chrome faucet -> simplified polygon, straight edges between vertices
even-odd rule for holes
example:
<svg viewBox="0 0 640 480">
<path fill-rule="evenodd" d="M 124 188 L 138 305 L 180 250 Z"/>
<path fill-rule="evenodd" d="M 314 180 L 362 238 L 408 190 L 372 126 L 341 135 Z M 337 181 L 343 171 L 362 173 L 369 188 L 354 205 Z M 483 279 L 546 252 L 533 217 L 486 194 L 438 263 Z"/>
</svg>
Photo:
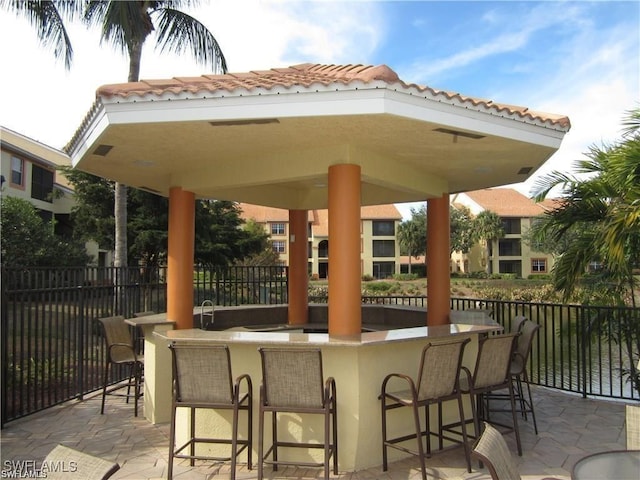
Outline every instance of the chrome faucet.
<svg viewBox="0 0 640 480">
<path fill-rule="evenodd" d="M 212 300 L 206 300 L 201 303 L 200 319 L 200 328 L 206 330 L 209 326 L 213 326 L 214 320 L 215 305 L 214 304 Z M 204 310 L 206 306 L 210 306 L 211 310 L 210 314 L 211 318 L 209 322 L 205 325 L 203 324 Z"/>
</svg>

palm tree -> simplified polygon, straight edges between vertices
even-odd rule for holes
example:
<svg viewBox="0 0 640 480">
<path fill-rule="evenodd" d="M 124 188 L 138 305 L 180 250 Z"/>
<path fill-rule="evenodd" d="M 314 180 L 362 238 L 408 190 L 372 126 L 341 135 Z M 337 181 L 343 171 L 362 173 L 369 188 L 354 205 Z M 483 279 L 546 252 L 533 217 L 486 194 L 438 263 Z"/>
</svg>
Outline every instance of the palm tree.
<svg viewBox="0 0 640 480">
<path fill-rule="evenodd" d="M 626 298 L 635 308 L 634 281 L 633 270 L 640 265 L 640 108 L 629 112 L 625 123 L 627 127 L 622 140 L 611 145 L 591 146 L 586 155 L 587 159 L 576 162 L 576 175 L 554 172 L 538 180 L 534 187 L 536 200 L 542 200 L 553 190 L 560 188 L 563 196 L 557 208 L 549 211 L 535 227 L 534 235 L 541 240 L 558 241 L 570 234 L 573 240 L 567 249 L 558 258 L 554 268 L 554 281 L 556 289 L 563 291 L 567 300 L 579 283 L 583 284 L 593 276 L 587 275 L 590 263 L 596 259 L 604 265 L 602 276 L 606 275 L 611 291 L 622 301 Z M 597 288 L 602 289 L 601 283 Z"/>
<path fill-rule="evenodd" d="M 211 65 L 216 72 L 227 72 L 226 60 L 218 43 L 213 35 L 202 23 L 178 9 L 184 7 L 200 4 L 198 0 L 133 1 L 89 1 L 85 11 L 84 19 L 88 26 L 99 26 L 101 30 L 101 40 L 109 43 L 129 56 L 129 69 L 128 82 L 138 82 L 139 76 L 143 44 L 155 30 L 156 46 L 161 52 L 170 51 L 177 53 L 190 52 L 197 61 L 206 65 Z M 119 267 L 127 267 L 127 220 L 126 216 L 127 190 L 125 185 L 115 183 L 115 243 L 114 266 Z"/>
<path fill-rule="evenodd" d="M 602 147 L 592 146 L 586 154 L 587 159 L 577 162 L 575 176 L 555 171 L 536 182 L 536 199 L 541 200 L 556 188 L 560 188 L 563 195 L 558 207 L 546 213 L 535 227 L 534 235 L 543 241 L 550 238 L 553 243 L 568 236 L 573 240 L 556 261 L 552 274 L 555 288 L 562 291 L 567 301 L 578 285 L 587 287 L 588 298 L 582 301 L 606 304 L 630 305 L 635 308 L 637 304 L 634 270 L 640 267 L 640 108 L 627 112 L 622 140 Z M 629 367 L 621 373 L 629 375 L 636 389 L 640 392 L 640 375 L 636 368 L 637 354 L 640 349 L 640 325 L 630 312 L 614 318 L 596 316 L 587 320 L 587 333 L 613 336 L 612 340 L 623 346 L 629 358 Z M 601 261 L 602 269 L 595 274 L 589 272 L 589 264 L 595 260 Z M 616 322 L 618 329 L 600 328 L 608 323 Z"/>
<path fill-rule="evenodd" d="M 48 1 L 36 0 L 27 1 L 17 0 L 0 0 L 1 7 L 10 12 L 25 16 L 36 29 L 38 37 L 42 45 L 46 47 L 52 45 L 55 59 L 64 58 L 65 69 L 70 69 L 73 56 L 73 48 L 64 24 L 64 18 L 72 20 L 82 11 L 84 2 L 59 0 Z"/>
<path fill-rule="evenodd" d="M 411 219 L 403 221 L 398 227 L 398 241 L 403 251 L 407 253 L 409 260 L 408 274 L 412 274 L 412 257 L 416 257 L 425 254 L 427 246 L 426 240 L 427 236 L 426 221 L 427 211 L 426 204 L 417 209 L 411 208 Z"/>
<path fill-rule="evenodd" d="M 486 266 L 487 272 L 489 271 L 488 252 L 490 242 L 504 235 L 504 230 L 501 218 L 494 212 L 488 210 L 484 210 L 475 217 L 473 221 L 474 240 L 479 241 L 484 243 L 483 257 L 486 257 Z"/>
</svg>

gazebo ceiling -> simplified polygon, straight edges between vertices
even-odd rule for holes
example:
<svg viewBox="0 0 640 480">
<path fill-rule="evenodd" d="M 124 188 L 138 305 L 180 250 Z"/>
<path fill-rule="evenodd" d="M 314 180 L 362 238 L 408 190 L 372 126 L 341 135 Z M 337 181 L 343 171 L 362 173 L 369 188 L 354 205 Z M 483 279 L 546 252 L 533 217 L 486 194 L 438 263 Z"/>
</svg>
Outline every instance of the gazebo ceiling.
<svg viewBox="0 0 640 480">
<path fill-rule="evenodd" d="M 98 88 L 96 103 L 67 147 L 75 168 L 166 196 L 172 186 L 194 192 L 197 197 L 223 199 L 290 209 L 327 208 L 327 168 L 333 164 L 354 163 L 362 167 L 362 205 L 420 201 L 447 193 L 479 189 L 524 181 L 556 151 L 570 126 L 568 118 L 466 97 L 402 82 L 387 66 L 329 66 L 306 64 L 285 69 L 108 85 Z"/>
</svg>

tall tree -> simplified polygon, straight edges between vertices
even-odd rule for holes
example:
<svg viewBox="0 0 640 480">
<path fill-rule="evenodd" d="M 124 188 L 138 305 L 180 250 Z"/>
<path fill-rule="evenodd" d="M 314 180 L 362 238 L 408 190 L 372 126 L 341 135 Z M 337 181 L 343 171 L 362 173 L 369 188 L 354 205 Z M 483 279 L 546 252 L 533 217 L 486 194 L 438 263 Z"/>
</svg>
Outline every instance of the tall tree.
<svg viewBox="0 0 640 480">
<path fill-rule="evenodd" d="M 417 257 L 425 254 L 427 246 L 427 233 L 426 224 L 427 212 L 426 203 L 418 209 L 411 208 L 411 219 L 403 221 L 398 228 L 398 239 L 402 252 L 409 256 L 409 269 L 408 273 L 412 274 L 412 257 Z"/>
<path fill-rule="evenodd" d="M 127 55 L 129 59 L 129 69 L 128 82 L 137 82 L 139 77 L 143 45 L 155 30 L 156 47 L 162 52 L 171 51 L 180 54 L 186 52 L 191 53 L 195 60 L 206 65 L 211 65 L 215 71 L 227 72 L 226 60 L 217 41 L 211 32 L 199 21 L 178 9 L 198 5 L 199 0 L 129 1 L 90 1 L 85 9 L 84 19 L 88 26 L 97 26 L 101 28 L 101 41 L 109 43 Z M 116 267 L 127 267 L 127 189 L 125 185 L 116 182 L 115 187 L 114 213 L 115 221 L 115 246 L 114 263 Z"/>
<path fill-rule="evenodd" d="M 44 221 L 34 206 L 27 200 L 14 197 L 0 197 L 0 250 L 0 256 L 3 266 L 40 267 L 67 267 L 86 266 L 90 259 L 82 243 L 73 240 L 69 241 L 54 234 L 54 221 L 48 222 Z"/>
<path fill-rule="evenodd" d="M 548 211 L 535 226 L 534 236 L 544 240 L 549 237 L 556 242 L 568 235 L 574 240 L 557 259 L 552 272 L 555 289 L 563 292 L 565 301 L 569 299 L 579 285 L 586 292 L 581 299 L 582 303 L 610 304 L 637 306 L 637 288 L 634 270 L 640 267 L 640 107 L 627 113 L 622 139 L 609 145 L 591 146 L 584 159 L 576 163 L 576 175 L 554 172 L 540 179 L 535 186 L 537 200 L 542 200 L 552 191 L 560 189 L 562 200 L 555 209 Z M 636 368 L 640 346 L 640 325 L 631 310 L 621 309 L 618 315 L 595 315 L 585 320 L 587 334 L 609 336 L 615 342 L 624 347 L 628 357 L 628 368 L 621 373 L 627 375 L 640 393 L 640 374 Z M 601 261 L 602 268 L 595 272 L 590 272 L 589 265 L 594 260 Z"/>
<path fill-rule="evenodd" d="M 56 59 L 63 58 L 66 70 L 71 68 L 73 53 L 72 45 L 64 23 L 64 19 L 72 20 L 81 13 L 85 2 L 64 0 L 32 0 L 28 1 L 20 0 L 0 0 L 3 9 L 26 17 L 35 28 L 40 42 L 44 47 L 53 47 L 54 56 Z"/>
<path fill-rule="evenodd" d="M 621 302 L 636 306 L 633 269 L 640 265 L 640 121 L 640 108 L 628 113 L 626 121 L 627 128 L 621 141 L 609 145 L 591 146 L 584 159 L 575 163 L 576 175 L 554 172 L 539 179 L 534 186 L 536 200 L 542 200 L 552 191 L 561 190 L 561 200 L 556 208 L 547 212 L 534 227 L 534 236 L 542 241 L 548 240 L 559 241 L 567 235 L 574 240 L 557 259 L 553 271 L 554 284 L 557 289 L 563 291 L 567 300 L 578 284 L 584 285 L 594 278 L 589 275 L 589 264 L 594 260 L 600 260 L 604 267 L 599 275 L 606 275 L 611 294 Z M 602 282 L 597 289 L 602 292 Z"/>
<path fill-rule="evenodd" d="M 494 212 L 488 210 L 484 210 L 475 217 L 473 221 L 473 235 L 474 241 L 482 242 L 484 245 L 484 252 L 483 254 L 486 258 L 487 265 L 486 267 L 488 272 L 489 266 L 488 260 L 489 256 L 488 253 L 490 242 L 503 236 L 504 234 L 504 230 L 501 218 Z"/>
<path fill-rule="evenodd" d="M 450 253 L 458 251 L 464 253 L 470 252 L 469 251 L 475 242 L 473 232 L 473 218 L 470 209 L 464 206 L 452 206 L 450 210 Z"/>
</svg>

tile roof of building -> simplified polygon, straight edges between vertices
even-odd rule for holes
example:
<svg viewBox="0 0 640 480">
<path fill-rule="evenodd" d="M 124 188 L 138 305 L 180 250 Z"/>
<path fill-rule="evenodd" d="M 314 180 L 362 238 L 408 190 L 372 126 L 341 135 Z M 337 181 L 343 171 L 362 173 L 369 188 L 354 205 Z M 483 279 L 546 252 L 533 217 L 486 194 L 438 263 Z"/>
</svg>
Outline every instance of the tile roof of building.
<svg viewBox="0 0 640 480">
<path fill-rule="evenodd" d="M 240 202 L 239 206 L 242 211 L 241 217 L 246 220 L 252 219 L 259 223 L 278 222 L 288 222 L 289 218 L 288 214 L 288 210 L 284 209 L 254 205 Z M 392 203 L 387 205 L 361 206 L 361 220 L 401 220 L 402 216 L 396 207 Z M 328 210 L 309 210 L 308 215 L 309 221 L 314 225 L 314 234 L 317 236 L 328 236 Z"/>
<path fill-rule="evenodd" d="M 494 188 L 492 189 L 487 189 L 465 192 L 468 197 L 484 209 L 492 211 L 500 216 L 509 217 L 531 217 L 541 215 L 544 211 L 543 206 L 519 192 L 513 189 L 507 188 Z"/>
<path fill-rule="evenodd" d="M 169 79 L 142 80 L 137 82 L 103 85 L 96 91 L 99 97 L 117 102 L 123 100 L 131 101 L 148 96 L 169 98 L 178 97 L 239 96 L 249 92 L 253 95 L 265 93 L 276 94 L 283 89 L 288 92 L 298 88 L 299 93 L 352 88 L 360 84 L 372 84 L 379 81 L 380 87 L 390 87 L 437 101 L 461 105 L 467 108 L 532 123 L 539 123 L 564 130 L 570 127 L 569 117 L 530 110 L 526 107 L 495 103 L 491 100 L 469 97 L 457 93 L 440 90 L 412 83 L 406 83 L 399 78 L 396 72 L 386 65 L 363 65 L 359 64 L 331 65 L 305 63 L 284 68 L 274 68 L 267 70 L 257 70 L 241 73 L 230 73 L 219 75 L 204 75 L 196 77 L 176 77 Z"/>
</svg>

